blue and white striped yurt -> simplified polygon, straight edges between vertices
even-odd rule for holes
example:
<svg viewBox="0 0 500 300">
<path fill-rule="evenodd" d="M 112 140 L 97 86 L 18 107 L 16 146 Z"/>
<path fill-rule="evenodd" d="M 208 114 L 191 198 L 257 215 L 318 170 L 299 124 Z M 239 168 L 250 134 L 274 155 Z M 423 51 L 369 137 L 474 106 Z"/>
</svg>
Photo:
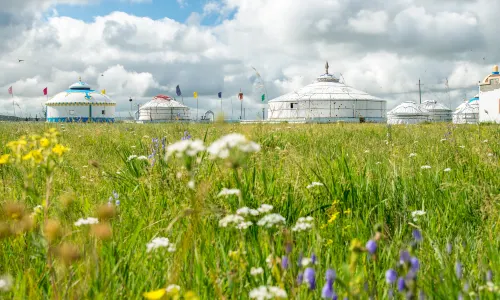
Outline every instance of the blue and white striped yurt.
<svg viewBox="0 0 500 300">
<path fill-rule="evenodd" d="M 68 90 L 57 94 L 46 102 L 47 110 L 47 122 L 114 122 L 114 118 L 116 103 L 103 93 L 96 92 L 86 83 L 80 80 L 70 86 Z"/>
</svg>

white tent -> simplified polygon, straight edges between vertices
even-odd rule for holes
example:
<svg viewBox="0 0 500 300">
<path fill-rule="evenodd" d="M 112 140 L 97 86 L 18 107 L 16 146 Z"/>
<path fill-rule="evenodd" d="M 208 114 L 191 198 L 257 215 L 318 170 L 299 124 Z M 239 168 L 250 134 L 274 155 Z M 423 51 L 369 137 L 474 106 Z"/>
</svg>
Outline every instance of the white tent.
<svg viewBox="0 0 500 300">
<path fill-rule="evenodd" d="M 428 121 L 429 119 L 429 114 L 426 110 L 419 107 L 415 102 L 411 101 L 405 101 L 397 106 L 387 113 L 387 124 L 416 124 Z"/>
<path fill-rule="evenodd" d="M 429 121 L 434 122 L 450 122 L 452 119 L 452 110 L 444 105 L 434 100 L 426 100 L 419 105 L 420 108 L 428 112 L 429 112 Z"/>
<path fill-rule="evenodd" d="M 458 106 L 453 114 L 453 123 L 458 124 L 475 124 L 479 122 L 479 95 L 476 95 L 476 97 L 464 102 Z"/>
<path fill-rule="evenodd" d="M 114 122 L 114 118 L 116 103 L 110 99 L 107 95 L 92 90 L 88 84 L 80 80 L 71 85 L 68 90 L 57 94 L 46 102 L 47 110 L 47 122 Z"/>
<path fill-rule="evenodd" d="M 190 108 L 176 101 L 172 98 L 168 96 L 164 95 L 157 95 L 150 101 L 145 104 L 139 108 L 138 114 L 138 118 L 137 118 L 139 122 L 160 122 L 181 121 L 185 121 L 190 119 Z"/>
<path fill-rule="evenodd" d="M 342 83 L 338 79 L 328 72 L 328 62 L 325 67 L 326 73 L 318 77 L 315 82 L 291 93 L 283 95 L 269 101 L 268 112 L 268 119 L 272 121 L 315 122 L 330 122 L 334 121 L 357 122 L 385 122 L 386 110 L 386 100 L 372 96 L 364 92 L 357 90 Z"/>
</svg>

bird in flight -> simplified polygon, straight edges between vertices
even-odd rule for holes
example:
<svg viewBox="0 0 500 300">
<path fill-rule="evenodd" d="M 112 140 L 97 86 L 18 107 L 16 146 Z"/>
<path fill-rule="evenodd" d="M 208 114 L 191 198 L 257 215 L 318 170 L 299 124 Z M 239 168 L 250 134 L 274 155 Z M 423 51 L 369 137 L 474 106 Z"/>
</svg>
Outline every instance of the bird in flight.
<svg viewBox="0 0 500 300">
<path fill-rule="evenodd" d="M 104 76 L 102 73 L 101 76 Z"/>
<path fill-rule="evenodd" d="M 25 60 L 19 59 L 18 60 L 19 62 L 23 62 Z"/>
</svg>

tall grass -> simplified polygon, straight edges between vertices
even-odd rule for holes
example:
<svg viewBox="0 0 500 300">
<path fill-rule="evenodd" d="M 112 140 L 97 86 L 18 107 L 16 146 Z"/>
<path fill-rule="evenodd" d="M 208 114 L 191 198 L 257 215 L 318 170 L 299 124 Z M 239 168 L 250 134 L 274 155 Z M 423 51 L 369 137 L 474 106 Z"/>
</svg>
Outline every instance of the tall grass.
<svg viewBox="0 0 500 300">
<path fill-rule="evenodd" d="M 18 234 L 5 234 L 0 241 L 0 274 L 11 274 L 13 284 L 9 291 L 0 292 L 0 297 L 19 299 L 142 299 L 144 293 L 164 288 L 171 284 L 180 285 L 182 298 L 190 298 L 194 294 L 201 299 L 248 299 L 251 290 L 262 285 L 279 286 L 286 291 L 290 299 L 320 299 L 325 281 L 325 270 L 336 269 L 335 291 L 340 297 L 385 299 L 392 293 L 399 298 L 417 297 L 421 293 L 433 299 L 452 299 L 460 296 L 497 299 L 500 268 L 500 232 L 498 228 L 500 196 L 500 129 L 497 125 L 481 126 L 454 126 L 450 124 L 435 124 L 416 126 L 393 126 L 362 124 L 299 125 L 157 124 L 62 124 L 2 123 L 0 127 L 0 154 L 9 152 L 7 143 L 24 135 L 41 134 L 52 126 L 58 127 L 60 143 L 70 148 L 54 172 L 50 193 L 46 193 L 47 175 L 38 168 L 12 163 L 0 166 L 0 204 L 4 205 L 3 224 L 9 221 L 4 206 L 21 202 L 29 213 L 48 196 L 51 204 L 44 217 L 60 222 L 62 234 L 51 244 L 43 221 Z M 184 160 L 171 158 L 166 162 L 162 139 L 167 147 L 183 138 L 184 130 L 207 145 L 227 134 L 236 131 L 262 146 L 259 152 L 246 155 L 235 166 L 212 158 L 201 152 L 188 169 Z M 257 208 L 262 204 L 269 204 L 286 219 L 286 225 L 276 229 L 267 229 L 254 225 L 243 231 L 219 227 L 219 220 L 243 206 Z M 399 293 L 395 284 L 387 284 L 385 277 L 386 269 L 396 269 L 401 276 L 400 251 L 408 248 L 421 264 L 412 286 Z M 79 218 L 102 217 L 102 209 L 116 191 L 120 204 L 110 203 L 116 210 L 109 222 L 112 227 L 112 238 L 104 238 L 91 226 L 73 226 Z M 317 288 L 311 291 L 306 284 L 297 284 L 296 279 L 304 269 L 297 264 L 300 256 L 308 256 L 317 255 L 316 274 Z M 166 237 L 177 246 L 176 252 L 169 252 L 163 247 L 147 253 L 146 244 L 156 237 Z M 81 257 L 66 263 L 64 255 L 54 249 L 65 243 L 75 244 Z M 315 218 L 313 230 L 305 232 L 290 231 L 298 219 L 307 216 Z M 216 197 L 223 188 L 240 189 L 241 196 Z M 371 239 L 376 240 L 378 248 L 374 254 L 368 254 L 364 244 Z M 422 232 L 423 240 L 417 244 L 411 235 L 414 228 Z M 250 275 L 250 267 L 263 267 L 264 275 Z M 279 264 L 284 255 L 289 258 L 289 268 L 283 269 Z M 132 155 L 147 156 L 154 154 L 149 160 L 127 159 Z M 412 211 L 425 210 L 425 215 L 413 220 Z M 456 274 L 456 263 L 462 264 L 463 275 Z M 51 253 L 55 256 L 51 266 L 46 263 Z M 306 188 L 312 181 L 323 184 Z M 488 270 L 493 272 L 493 279 L 486 278 Z"/>
</svg>

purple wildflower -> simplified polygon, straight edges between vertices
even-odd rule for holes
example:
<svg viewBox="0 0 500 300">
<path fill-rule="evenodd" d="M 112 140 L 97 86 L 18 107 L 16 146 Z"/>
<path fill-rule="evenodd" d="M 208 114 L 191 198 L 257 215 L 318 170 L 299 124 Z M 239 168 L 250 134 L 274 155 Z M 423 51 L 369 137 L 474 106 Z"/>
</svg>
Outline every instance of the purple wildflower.
<svg viewBox="0 0 500 300">
<path fill-rule="evenodd" d="M 312 252 L 311 258 L 311 262 L 312 264 L 316 264 L 317 258 L 317 256 L 313 253 Z"/>
<path fill-rule="evenodd" d="M 166 145 L 166 137 L 163 137 L 161 141 L 162 145 L 162 149 L 165 149 Z"/>
<path fill-rule="evenodd" d="M 452 245 L 451 243 L 447 243 L 446 248 L 446 252 L 447 250 L 448 255 L 451 255 L 452 251 Z"/>
<path fill-rule="evenodd" d="M 284 269 L 288 269 L 289 265 L 289 261 L 288 256 L 284 255 L 286 256 L 282 256 L 281 265 L 283 270 Z"/>
<path fill-rule="evenodd" d="M 411 257 L 410 262 L 411 266 L 411 270 L 416 273 L 419 270 L 420 266 L 418 258 L 414 257 Z"/>
<path fill-rule="evenodd" d="M 424 292 L 422 289 L 419 293 L 419 300 L 425 300 L 426 297 Z"/>
<path fill-rule="evenodd" d="M 335 281 L 336 277 L 336 273 L 335 270 L 331 269 L 328 269 L 326 272 L 326 280 L 328 280 Z"/>
<path fill-rule="evenodd" d="M 413 238 L 414 238 L 416 242 L 421 242 L 422 240 L 422 236 L 421 232 L 417 229 L 414 229 L 413 232 Z"/>
<path fill-rule="evenodd" d="M 333 280 L 327 280 L 327 281 L 324 286 L 322 290 L 322 298 L 327 299 L 332 299 L 334 294 L 333 285 Z"/>
<path fill-rule="evenodd" d="M 455 266 L 455 270 L 457 278 L 460 279 L 462 278 L 462 264 L 459 262 L 457 262 Z"/>
<path fill-rule="evenodd" d="M 289 241 L 286 245 L 286 254 L 290 254 L 292 251 L 292 243 L 290 242 Z"/>
<path fill-rule="evenodd" d="M 458 299 L 459 300 L 463 300 L 464 299 L 462 293 L 459 292 L 457 300 Z"/>
<path fill-rule="evenodd" d="M 403 277 L 399 277 L 397 284 L 398 290 L 399 292 L 400 290 L 400 292 L 404 290 L 406 286 L 405 281 Z"/>
<path fill-rule="evenodd" d="M 405 250 L 400 252 L 400 264 L 404 264 L 409 262 L 411 257 L 410 256 L 409 252 Z"/>
<path fill-rule="evenodd" d="M 389 285 L 390 284 L 394 283 L 396 281 L 397 277 L 397 272 L 395 270 L 391 269 L 390 269 L 385 272 L 386 281 Z"/>
<path fill-rule="evenodd" d="M 389 299 L 393 299 L 394 297 L 394 293 L 392 289 L 389 289 L 388 293 L 388 297 Z"/>
<path fill-rule="evenodd" d="M 120 198 L 119 197 L 119 194 L 115 191 L 111 192 L 113 193 L 113 197 L 116 199 Z"/>
<path fill-rule="evenodd" d="M 116 200 L 115 202 L 116 206 L 119 206 L 121 202 L 119 201 L 121 200 Z"/>
<path fill-rule="evenodd" d="M 377 245 L 375 241 L 374 240 L 370 240 L 366 243 L 366 247 L 369 253 L 373 255 L 375 252 L 377 248 Z"/>
<path fill-rule="evenodd" d="M 304 281 L 309 285 L 309 289 L 313 291 L 316 287 L 316 285 L 315 272 L 313 268 L 306 268 L 306 269 L 304 272 Z"/>
<path fill-rule="evenodd" d="M 488 270 L 486 274 L 486 281 L 488 282 L 492 282 L 493 276 L 493 274 L 491 270 Z"/>
<path fill-rule="evenodd" d="M 303 279 L 304 275 L 302 272 L 299 272 L 297 278 L 297 284 L 299 285 L 303 283 Z"/>
</svg>

